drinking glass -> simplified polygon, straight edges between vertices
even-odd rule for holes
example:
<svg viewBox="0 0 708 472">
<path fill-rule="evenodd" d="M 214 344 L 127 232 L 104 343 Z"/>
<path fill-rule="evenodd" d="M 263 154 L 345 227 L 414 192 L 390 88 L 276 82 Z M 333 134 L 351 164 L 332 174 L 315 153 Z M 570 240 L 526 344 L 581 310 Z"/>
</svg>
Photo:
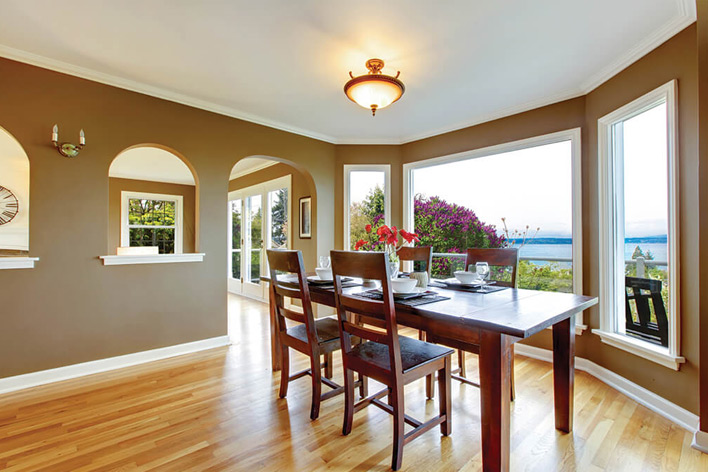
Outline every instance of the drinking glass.
<svg viewBox="0 0 708 472">
<path fill-rule="evenodd" d="M 479 292 L 486 293 L 486 278 L 489 274 L 489 266 L 487 262 L 477 262 L 475 265 L 477 274 L 481 280 L 481 286 Z"/>
<path fill-rule="evenodd" d="M 331 264 L 331 260 L 329 256 L 320 256 L 319 259 L 319 268 L 330 268 Z"/>
</svg>

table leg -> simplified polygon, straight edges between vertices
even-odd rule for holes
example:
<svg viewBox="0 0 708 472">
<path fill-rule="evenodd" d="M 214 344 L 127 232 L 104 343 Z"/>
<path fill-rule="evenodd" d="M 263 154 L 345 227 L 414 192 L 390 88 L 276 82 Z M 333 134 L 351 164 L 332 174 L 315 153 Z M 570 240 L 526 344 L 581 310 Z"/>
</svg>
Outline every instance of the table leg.
<svg viewBox="0 0 708 472">
<path fill-rule="evenodd" d="M 569 318 L 553 325 L 553 368 L 554 388 L 555 422 L 555 428 L 567 433 L 572 431 L 573 425 L 574 389 L 575 335 L 575 315 Z"/>
<path fill-rule="evenodd" d="M 495 332 L 482 331 L 479 360 L 481 403 L 482 445 L 482 462 L 484 471 L 509 471 L 510 449 L 510 372 L 511 341 L 508 336 Z"/>
<path fill-rule="evenodd" d="M 275 299 L 273 291 L 272 284 L 268 284 L 272 286 L 269 289 L 269 301 L 270 323 L 269 321 L 270 328 L 271 354 L 272 368 L 273 372 L 281 370 L 281 349 L 277 324 L 274 299 Z"/>
</svg>

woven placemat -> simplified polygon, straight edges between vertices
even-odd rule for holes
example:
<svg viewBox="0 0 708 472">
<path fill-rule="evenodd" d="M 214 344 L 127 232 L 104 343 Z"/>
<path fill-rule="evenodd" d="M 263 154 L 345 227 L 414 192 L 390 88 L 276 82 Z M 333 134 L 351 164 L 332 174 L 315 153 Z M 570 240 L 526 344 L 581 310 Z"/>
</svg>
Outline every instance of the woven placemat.
<svg viewBox="0 0 708 472">
<path fill-rule="evenodd" d="M 449 299 L 450 298 L 436 294 L 431 294 L 407 299 L 394 299 L 396 305 L 417 306 Z M 360 292 L 351 294 L 353 295 L 376 300 L 382 300 L 383 296 L 382 293 L 376 290 L 369 290 L 371 291 Z"/>
</svg>

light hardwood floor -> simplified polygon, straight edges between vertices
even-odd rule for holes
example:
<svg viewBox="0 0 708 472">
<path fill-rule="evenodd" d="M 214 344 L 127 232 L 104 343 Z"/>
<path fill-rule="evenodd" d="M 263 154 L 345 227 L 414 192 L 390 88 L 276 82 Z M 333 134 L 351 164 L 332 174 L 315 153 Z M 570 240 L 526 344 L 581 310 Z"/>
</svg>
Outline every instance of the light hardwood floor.
<svg viewBox="0 0 708 472">
<path fill-rule="evenodd" d="M 310 386 L 308 377 L 291 383 L 288 399 L 277 399 L 279 375 L 270 371 L 267 305 L 230 295 L 230 316 L 234 345 L 227 347 L 0 396 L 0 471 L 98 471 L 121 470 L 210 471 L 222 470 L 309 471 L 389 470 L 393 427 L 389 415 L 373 407 L 356 414 L 352 435 L 341 436 L 343 400 L 340 396 L 322 403 L 320 419 L 309 421 Z M 655 470 L 708 471 L 708 457 L 690 448 L 691 434 L 580 371 L 576 375 L 575 432 L 565 435 L 554 430 L 552 408 L 552 378 L 550 364 L 518 356 L 516 364 L 517 398 L 512 407 L 512 470 L 559 471 L 650 471 Z M 453 435 L 443 439 L 436 428 L 405 447 L 403 470 L 428 471 L 475 471 L 480 469 L 479 393 L 476 388 L 453 382 Z M 423 380 L 407 387 L 406 410 L 418 419 L 435 415 L 436 403 L 425 400 Z M 306 358 L 296 354 L 292 356 L 295 369 L 306 368 Z M 468 372 L 476 376 L 475 356 L 468 356 Z M 341 364 L 335 363 L 335 377 L 341 382 Z"/>
</svg>

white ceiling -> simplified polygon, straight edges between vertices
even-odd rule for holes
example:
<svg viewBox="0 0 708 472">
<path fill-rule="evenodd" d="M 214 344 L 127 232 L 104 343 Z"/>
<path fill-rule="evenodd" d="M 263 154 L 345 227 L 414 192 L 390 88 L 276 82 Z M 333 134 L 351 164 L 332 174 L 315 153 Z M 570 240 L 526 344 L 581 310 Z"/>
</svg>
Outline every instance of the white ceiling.
<svg viewBox="0 0 708 472">
<path fill-rule="evenodd" d="M 586 93 L 694 21 L 695 0 L 452 0 L 441 2 L 418 0 L 361 0 L 357 2 L 302 0 L 121 0 L 3 0 L 0 6 L 0 55 L 336 143 L 401 143 L 460 128 Z M 374 56 L 386 61 L 385 74 L 400 71 L 407 91 L 401 100 L 373 117 L 370 112 L 349 101 L 341 91 L 351 69 L 356 76 L 365 72 L 364 62 Z"/>
<path fill-rule="evenodd" d="M 193 174 L 186 164 L 177 156 L 167 151 L 154 147 L 138 147 L 123 152 L 114 159 L 109 169 L 109 177 L 142 180 L 190 185 L 195 185 Z"/>
</svg>

